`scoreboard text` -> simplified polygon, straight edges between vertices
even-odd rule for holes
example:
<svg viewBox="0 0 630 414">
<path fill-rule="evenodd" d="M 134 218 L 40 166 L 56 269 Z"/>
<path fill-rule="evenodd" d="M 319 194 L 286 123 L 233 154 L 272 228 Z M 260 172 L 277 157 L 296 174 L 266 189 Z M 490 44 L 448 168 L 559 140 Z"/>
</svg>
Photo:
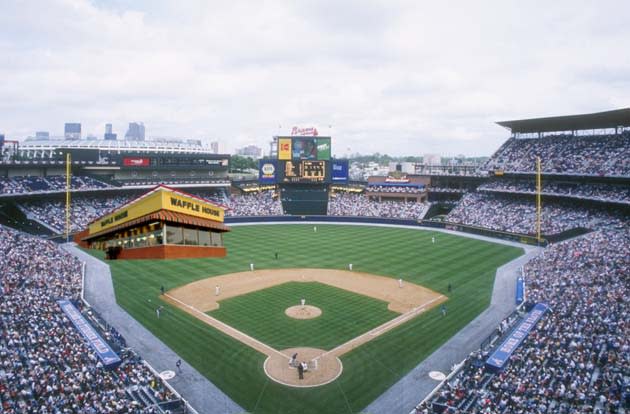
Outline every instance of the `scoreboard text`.
<svg viewBox="0 0 630 414">
<path fill-rule="evenodd" d="M 286 161 L 282 162 L 280 167 L 281 171 L 280 178 L 280 182 L 293 183 L 306 183 L 323 182 L 328 181 L 326 163 L 325 161 L 309 160 L 304 160 L 300 161 Z"/>
</svg>

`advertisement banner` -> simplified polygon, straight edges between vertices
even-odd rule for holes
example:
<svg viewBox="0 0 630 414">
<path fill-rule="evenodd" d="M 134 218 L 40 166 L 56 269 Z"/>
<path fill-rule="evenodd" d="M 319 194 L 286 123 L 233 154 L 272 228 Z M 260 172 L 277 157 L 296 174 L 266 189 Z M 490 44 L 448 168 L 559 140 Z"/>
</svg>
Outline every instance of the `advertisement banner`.
<svg viewBox="0 0 630 414">
<path fill-rule="evenodd" d="M 123 160 L 123 166 L 140 167 L 146 167 L 150 166 L 150 158 L 142 157 L 124 157 Z"/>
<path fill-rule="evenodd" d="M 486 367 L 493 371 L 501 370 L 506 366 L 511 356 L 548 309 L 547 305 L 543 303 L 537 303 L 528 314 L 510 334 L 506 339 L 494 352 L 486 361 Z"/>
<path fill-rule="evenodd" d="M 525 291 L 524 281 L 523 277 L 519 277 L 517 278 L 516 291 L 516 303 L 517 305 L 521 304 L 524 300 L 524 289 Z"/>
<path fill-rule="evenodd" d="M 317 152 L 317 160 L 330 160 L 331 156 L 331 138 L 316 138 Z"/>
<path fill-rule="evenodd" d="M 281 160 L 291 160 L 292 154 L 292 142 L 291 138 L 279 138 L 278 141 L 278 159 Z"/>
<path fill-rule="evenodd" d="M 348 160 L 332 160 L 332 183 L 347 183 L 349 178 L 348 171 L 349 167 L 348 166 Z"/>
<path fill-rule="evenodd" d="M 120 357 L 114 351 L 103 339 L 89 323 L 76 307 L 69 301 L 64 300 L 59 300 L 57 302 L 64 313 L 70 320 L 79 332 L 94 350 L 104 366 L 109 367 L 120 363 L 121 361 Z"/>
<path fill-rule="evenodd" d="M 262 159 L 259 162 L 259 184 L 276 184 L 276 178 L 277 164 L 276 160 Z"/>
</svg>

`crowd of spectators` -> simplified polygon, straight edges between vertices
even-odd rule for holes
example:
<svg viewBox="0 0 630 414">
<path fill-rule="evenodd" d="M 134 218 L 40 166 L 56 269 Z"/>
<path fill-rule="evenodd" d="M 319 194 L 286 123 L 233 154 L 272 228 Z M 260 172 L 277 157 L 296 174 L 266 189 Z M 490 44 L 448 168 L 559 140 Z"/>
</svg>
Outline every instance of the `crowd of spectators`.
<svg viewBox="0 0 630 414">
<path fill-rule="evenodd" d="M 278 198 L 274 198 L 273 192 L 269 191 L 264 191 L 250 194 L 232 195 L 229 199 L 226 207 L 230 208 L 226 213 L 227 216 L 269 216 L 282 215 L 283 213 L 281 203 Z"/>
<path fill-rule="evenodd" d="M 566 183 L 544 182 L 542 186 L 542 194 L 547 195 L 567 196 L 568 197 L 602 201 L 630 203 L 630 190 L 629 186 L 593 183 Z M 515 192 L 532 194 L 536 192 L 536 186 L 534 180 L 502 179 L 483 184 L 477 188 L 481 191 Z"/>
<path fill-rule="evenodd" d="M 579 175 L 630 176 L 630 131 L 626 130 L 617 135 L 598 135 L 584 136 L 562 135 L 551 135 L 540 138 L 510 138 L 486 163 L 485 168 L 491 170 L 501 170 L 513 172 L 536 172 L 536 156 L 541 158 L 542 172 L 549 173 Z"/>
<path fill-rule="evenodd" d="M 468 192 L 468 190 L 464 188 L 446 187 L 429 187 L 428 191 L 430 192 L 451 193 L 464 193 Z"/>
<path fill-rule="evenodd" d="M 422 193 L 425 189 L 417 186 L 390 186 L 368 185 L 365 190 L 367 192 L 376 192 L 397 193 Z"/>
<path fill-rule="evenodd" d="M 61 310 L 56 301 L 62 299 L 70 300 L 80 308 L 81 263 L 70 255 L 60 250 L 54 243 L 23 234 L 0 226 L 0 348 L 0 412 L 9 414 L 80 413 L 90 414 L 105 413 L 142 413 L 155 412 L 129 397 L 128 389 L 149 388 L 157 401 L 168 399 L 170 394 L 134 353 L 122 353 L 123 362 L 116 368 L 106 369 Z"/>
<path fill-rule="evenodd" d="M 71 232 L 80 231 L 84 229 L 88 223 L 112 210 L 121 206 L 136 197 L 138 195 L 122 195 L 102 197 L 94 196 L 82 196 L 74 197 L 71 204 L 71 213 L 70 222 Z M 49 227 L 60 233 L 65 231 L 65 201 L 29 201 L 21 204 L 22 208 Z"/>
<path fill-rule="evenodd" d="M 428 206 L 422 203 L 393 201 L 375 201 L 362 194 L 337 193 L 329 202 L 329 214 L 340 216 L 354 216 L 417 219 L 423 216 Z M 270 191 L 266 191 L 226 197 L 215 191 L 193 191 L 192 194 L 210 200 L 227 208 L 225 216 L 272 216 L 283 215 L 281 201 Z M 77 196 L 72 199 L 71 218 L 71 232 L 81 231 L 93 220 L 113 210 L 134 199 L 138 194 L 125 194 L 114 196 Z M 21 207 L 25 212 L 59 233 L 63 233 L 65 228 L 65 201 L 30 201 L 21 203 Z"/>
<path fill-rule="evenodd" d="M 501 194 L 475 192 L 464 195 L 457 205 L 447 216 L 445 221 L 501 231 L 532 235 L 536 233 L 536 207 L 534 201 L 525 199 L 521 200 Z M 542 206 L 541 232 L 546 235 L 557 234 L 570 229 L 580 227 L 591 229 L 607 228 L 628 229 L 628 224 L 622 212 L 604 211 L 590 207 L 584 207 L 568 202 L 564 203 L 546 201 Z"/>
<path fill-rule="evenodd" d="M 366 195 L 360 194 L 342 193 L 338 193 L 328 202 L 328 215 L 337 216 L 381 217 L 384 218 L 393 218 L 417 220 L 422 218 L 428 208 L 428 204 L 414 202 L 392 201 L 377 201 L 369 199 Z"/>
<path fill-rule="evenodd" d="M 630 327 L 629 323 L 630 307 L 627 299 L 630 294 L 630 260 L 627 254 L 630 249 L 630 233 L 622 231 L 605 231 L 593 233 L 553 245 L 523 267 L 528 302 L 525 307 L 544 302 L 551 308 L 510 358 L 508 366 L 502 371 L 495 373 L 486 369 L 484 362 L 488 354 L 475 353 L 467 362 L 461 373 L 449 380 L 434 399 L 434 412 L 445 412 L 513 414 L 626 413 L 630 408 Z M 417 412 L 428 412 L 428 404 L 418 407 Z"/>
<path fill-rule="evenodd" d="M 0 177 L 0 194 L 17 194 L 47 192 L 58 192 L 66 190 L 66 177 L 62 175 L 57 176 L 51 176 L 43 177 L 31 176 L 9 177 Z M 71 190 L 86 190 L 107 188 L 112 186 L 89 176 L 71 176 Z"/>
<path fill-rule="evenodd" d="M 230 181 L 226 178 L 196 178 L 166 179 L 149 178 L 145 179 L 118 180 L 123 187 L 136 186 L 153 186 L 160 185 L 175 186 L 183 184 L 195 185 L 222 184 L 229 185 Z"/>
</svg>

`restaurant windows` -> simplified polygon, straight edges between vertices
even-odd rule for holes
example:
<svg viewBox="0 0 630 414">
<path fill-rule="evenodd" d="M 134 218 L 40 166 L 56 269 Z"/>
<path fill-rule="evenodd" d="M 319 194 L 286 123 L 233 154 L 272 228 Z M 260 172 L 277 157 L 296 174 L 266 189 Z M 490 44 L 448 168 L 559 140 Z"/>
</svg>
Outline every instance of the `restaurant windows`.
<svg viewBox="0 0 630 414">
<path fill-rule="evenodd" d="M 202 246 L 211 246 L 211 232 L 201 230 L 200 229 L 198 233 L 199 239 L 199 245 Z"/>
<path fill-rule="evenodd" d="M 184 228 L 183 231 L 184 239 L 184 243 L 182 244 L 189 245 L 198 245 L 198 231 L 199 230 L 195 229 Z"/>
<path fill-rule="evenodd" d="M 165 225 L 166 235 L 166 244 L 184 244 L 183 228 L 170 225 Z"/>
<path fill-rule="evenodd" d="M 153 223 L 150 225 L 126 230 L 116 234 L 113 239 L 105 240 L 95 241 L 93 246 L 100 248 L 114 247 L 118 246 L 124 249 L 148 247 L 167 244 L 172 245 L 185 245 L 196 246 L 219 247 L 223 246 L 222 233 L 214 232 L 204 229 L 187 228 L 159 223 L 154 225 Z"/>
<path fill-rule="evenodd" d="M 165 225 L 165 229 L 166 239 L 165 244 L 190 245 L 197 246 L 195 245 L 206 246 L 223 246 L 222 234 L 217 232 L 213 232 L 203 229 L 184 228 L 171 225 Z"/>
<path fill-rule="evenodd" d="M 222 246 L 223 244 L 222 238 L 222 234 L 217 232 L 211 232 L 211 240 L 212 246 Z"/>
</svg>

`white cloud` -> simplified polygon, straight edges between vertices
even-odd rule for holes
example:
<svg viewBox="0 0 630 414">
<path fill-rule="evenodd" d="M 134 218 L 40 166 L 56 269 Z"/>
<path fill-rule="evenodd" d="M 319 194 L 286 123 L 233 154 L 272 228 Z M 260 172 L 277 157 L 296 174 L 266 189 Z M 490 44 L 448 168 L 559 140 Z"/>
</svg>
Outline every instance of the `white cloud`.
<svg viewBox="0 0 630 414">
<path fill-rule="evenodd" d="M 285 2 L 125 1 L 50 0 L 3 1 L 0 28 L 0 129 L 15 139 L 44 129 L 60 135 L 65 121 L 82 121 L 86 133 L 102 134 L 105 122 L 112 122 L 121 136 L 130 121 L 144 121 L 149 135 L 219 139 L 228 151 L 251 142 L 265 147 L 272 134 L 287 133 L 292 125 L 316 126 L 333 134 L 333 150 L 416 155 L 426 153 L 489 155 L 507 136 L 507 132 L 493 123 L 498 120 L 597 111 L 628 105 L 630 93 L 630 57 L 621 49 L 630 37 L 627 21 L 630 4 L 624 1 L 581 1 L 537 2 L 501 1 L 468 2 L 350 1 Z"/>
</svg>

